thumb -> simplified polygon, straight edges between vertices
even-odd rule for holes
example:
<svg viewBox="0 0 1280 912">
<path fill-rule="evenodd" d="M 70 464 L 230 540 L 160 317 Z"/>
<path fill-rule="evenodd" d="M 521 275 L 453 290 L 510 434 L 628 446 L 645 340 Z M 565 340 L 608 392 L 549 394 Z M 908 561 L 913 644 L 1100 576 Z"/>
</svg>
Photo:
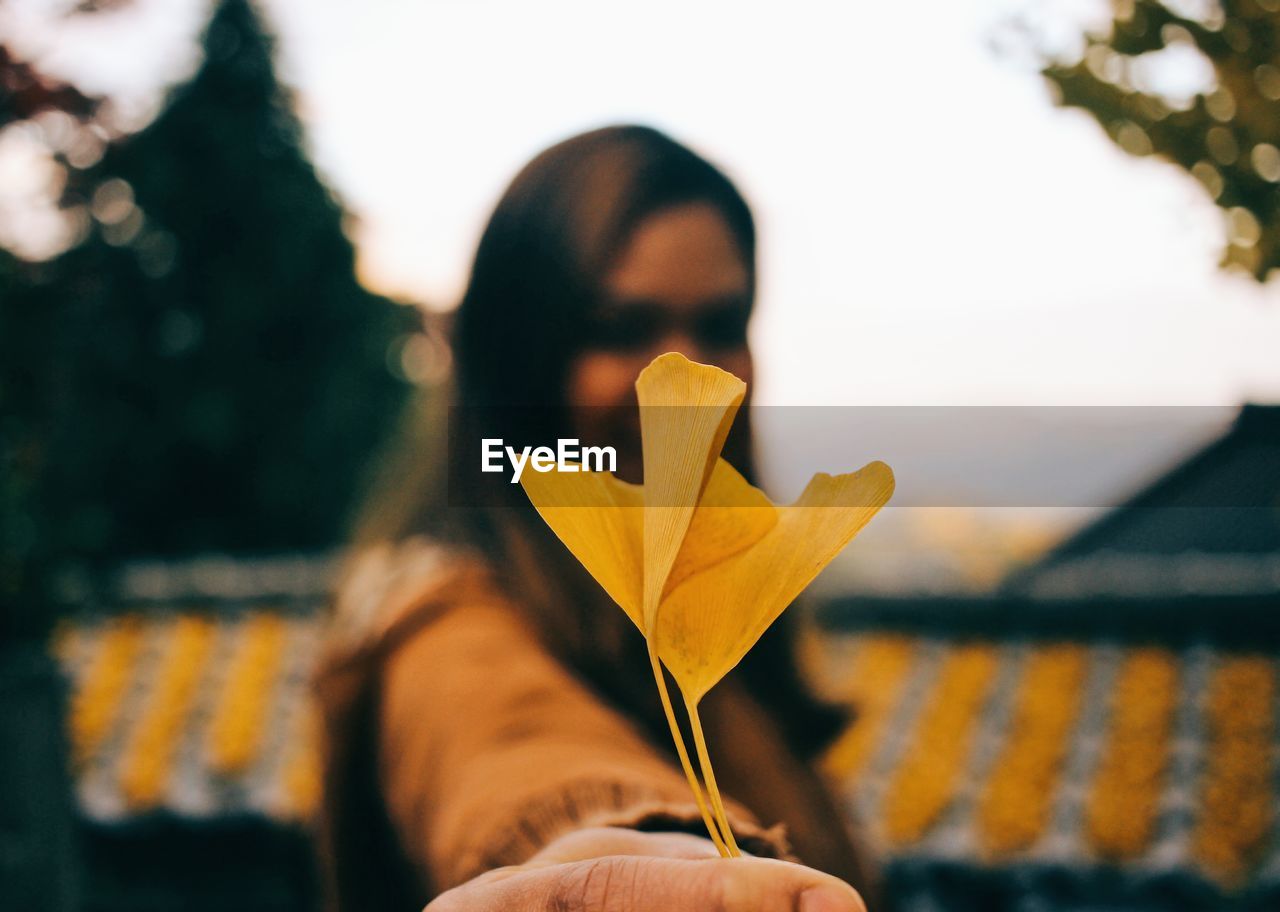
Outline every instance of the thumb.
<svg viewBox="0 0 1280 912">
<path fill-rule="evenodd" d="M 473 885 L 478 890 L 445 895 L 428 907 L 431 912 L 472 912 L 476 910 L 519 909 L 531 912 L 647 912 L 658 908 L 666 912 L 866 912 L 859 895 L 843 881 L 801 865 L 768 859 L 745 858 L 696 860 L 637 856 L 608 856 L 575 862 L 531 869 Z"/>
<path fill-rule="evenodd" d="M 642 859 L 637 874 L 638 889 L 652 894 L 636 898 L 634 909 L 711 910 L 718 912 L 842 912 L 866 912 L 864 904 L 855 890 L 839 879 L 799 864 L 771 859 L 749 858 L 717 859 L 669 862 L 665 864 L 659 859 Z M 586 906 L 582 912 L 597 912 Z M 614 908 L 606 905 L 601 910 Z"/>
</svg>

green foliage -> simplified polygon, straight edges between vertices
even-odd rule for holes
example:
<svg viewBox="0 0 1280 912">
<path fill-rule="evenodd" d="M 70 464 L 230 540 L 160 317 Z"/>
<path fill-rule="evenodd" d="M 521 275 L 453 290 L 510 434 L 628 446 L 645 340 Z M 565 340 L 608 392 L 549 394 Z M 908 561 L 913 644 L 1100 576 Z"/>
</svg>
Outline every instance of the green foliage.
<svg viewBox="0 0 1280 912">
<path fill-rule="evenodd" d="M 193 80 L 175 91 L 161 116 L 140 132 L 111 145 L 98 163 L 85 171 L 69 170 L 64 207 L 93 215 L 86 239 L 52 262 L 31 265 L 0 255 L 0 335 L 5 367 L 0 375 L 5 419 L 0 485 L 4 508 L 22 505 L 7 534 L 23 540 L 27 570 L 53 560 L 109 561 L 128 556 L 221 551 L 252 552 L 331 547 L 341 540 L 368 461 L 401 408 L 408 386 L 388 369 L 390 352 L 417 323 L 414 311 L 363 290 L 355 280 L 353 248 L 343 230 L 341 208 L 314 173 L 301 148 L 301 130 L 273 74 L 271 44 L 246 0 L 222 0 L 204 36 L 205 62 Z M 6 567 L 11 590 L 24 572 Z"/>
<path fill-rule="evenodd" d="M 1075 63 L 1054 62 L 1042 71 L 1056 88 L 1063 105 L 1081 108 L 1095 117 L 1114 141 L 1131 154 L 1162 156 L 1191 172 L 1225 213 L 1228 241 L 1222 264 L 1243 268 L 1261 282 L 1280 264 L 1280 0 L 1224 0 L 1219 4 L 1205 4 L 1203 19 L 1179 13 L 1188 5 L 1147 0 L 1117 0 L 1109 34 L 1087 36 L 1084 57 Z M 1211 64 L 1217 84 L 1182 105 L 1143 85 L 1135 73 L 1144 56 L 1173 48 L 1194 49 Z"/>
<path fill-rule="evenodd" d="M 36 571 L 38 511 L 34 489 L 40 460 L 37 408 L 41 398 L 32 369 L 39 355 L 20 343 L 20 339 L 39 340 L 39 314 L 13 306 L 9 294 L 16 284 L 20 264 L 8 254 L 0 250 L 0 613 L 7 615 L 19 612 L 21 598 L 30 591 Z M 3 616 L 0 627 L 6 627 L 17 619 Z"/>
</svg>

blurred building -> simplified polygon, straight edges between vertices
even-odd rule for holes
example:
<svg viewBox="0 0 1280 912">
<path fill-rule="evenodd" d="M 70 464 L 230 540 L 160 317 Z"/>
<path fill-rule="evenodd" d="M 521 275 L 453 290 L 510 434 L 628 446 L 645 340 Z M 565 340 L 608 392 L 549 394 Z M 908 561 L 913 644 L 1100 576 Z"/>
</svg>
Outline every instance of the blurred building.
<svg viewBox="0 0 1280 912">
<path fill-rule="evenodd" d="M 308 825 L 317 801 L 319 778 L 307 689 L 334 562 L 325 556 L 255 560 L 220 558 L 129 564 L 103 589 L 72 591 L 81 613 L 56 634 L 53 648 L 72 686 L 68 723 L 84 860 L 84 908 L 91 910 L 253 910 L 257 912 L 299 912 L 319 908 Z"/>
<path fill-rule="evenodd" d="M 1280 830 L 1277 826 L 1277 682 L 1280 639 L 1280 408 L 1249 406 L 1228 433 L 1010 579 L 996 594 L 982 597 L 852 597 L 830 604 L 827 618 L 845 631 L 830 645 L 828 675 L 863 712 L 827 759 L 884 860 L 896 910 L 969 909 L 1271 909 L 1280 907 Z"/>
</svg>

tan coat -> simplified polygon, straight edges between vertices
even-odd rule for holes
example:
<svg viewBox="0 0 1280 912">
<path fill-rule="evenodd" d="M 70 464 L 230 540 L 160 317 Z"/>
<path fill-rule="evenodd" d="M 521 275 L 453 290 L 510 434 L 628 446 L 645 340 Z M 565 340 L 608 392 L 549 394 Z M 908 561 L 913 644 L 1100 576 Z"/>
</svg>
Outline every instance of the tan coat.
<svg viewBox="0 0 1280 912">
<path fill-rule="evenodd" d="M 609 705 L 543 645 L 524 613 L 499 590 L 481 562 L 416 539 L 366 552 L 340 594 L 333 636 L 315 682 L 323 717 L 324 789 L 321 835 L 332 908 L 347 912 L 420 909 L 434 895 L 492 868 L 522 862 L 557 835 L 595 824 L 706 834 L 671 745 L 646 738 L 637 724 Z M 729 676 L 704 702 L 703 722 L 735 833 L 746 852 L 798 860 L 867 888 L 866 878 L 832 796 L 816 773 L 787 749 L 776 722 Z"/>
</svg>

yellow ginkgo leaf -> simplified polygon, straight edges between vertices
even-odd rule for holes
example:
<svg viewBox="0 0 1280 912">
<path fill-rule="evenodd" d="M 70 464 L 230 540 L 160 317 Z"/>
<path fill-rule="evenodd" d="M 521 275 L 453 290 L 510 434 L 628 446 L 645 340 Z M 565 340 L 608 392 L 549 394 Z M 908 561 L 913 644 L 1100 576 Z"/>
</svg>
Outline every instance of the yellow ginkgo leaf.
<svg viewBox="0 0 1280 912">
<path fill-rule="evenodd" d="M 738 849 L 725 819 L 708 760 L 701 760 L 712 792 L 716 818 L 703 794 L 677 726 L 665 684 L 662 678 L 654 638 L 649 636 L 640 607 L 643 573 L 642 529 L 645 519 L 642 490 L 601 473 L 583 473 L 577 465 L 545 474 L 528 472 L 521 481 L 531 501 L 557 536 L 646 635 L 655 679 L 681 763 L 714 844 L 725 855 L 737 855 Z M 752 487 L 724 460 L 718 459 L 704 488 L 668 581 L 668 588 L 726 562 L 764 538 L 777 522 L 777 511 L 763 494 Z"/>
<path fill-rule="evenodd" d="M 763 493 L 752 486 L 724 459 L 717 459 L 711 475 L 703 491 L 665 585 L 662 598 L 690 576 L 708 569 L 747 549 L 766 535 L 777 523 L 778 511 Z"/>
<path fill-rule="evenodd" d="M 520 482 L 544 521 L 642 632 L 646 632 L 641 613 L 642 565 L 643 493 L 640 486 L 625 483 L 608 474 L 584 472 L 575 463 L 568 469 L 544 473 L 527 472 Z M 777 511 L 764 494 L 748 484 L 731 465 L 720 458 L 714 468 L 666 584 L 667 592 L 694 574 L 707 569 L 745 550 L 765 535 L 777 523 Z"/>
<path fill-rule="evenodd" d="M 651 629 L 661 595 L 684 540 L 695 509 L 711 475 L 734 418 L 746 394 L 746 383 L 723 370 L 694 362 L 675 352 L 659 356 L 643 370 L 636 381 L 643 447 L 645 517 L 643 535 L 643 630 Z"/>
<path fill-rule="evenodd" d="M 542 518 L 603 589 L 626 613 L 641 631 L 645 631 L 641 610 L 643 502 L 641 488 L 621 481 L 606 473 L 558 470 L 546 473 L 525 472 L 520 482 Z"/>
<path fill-rule="evenodd" d="M 731 557 L 690 575 L 664 595 L 650 637 L 650 649 L 674 676 L 682 694 L 711 808 L 729 854 L 738 855 L 715 778 L 698 712 L 698 704 L 707 691 L 735 666 L 779 615 L 890 498 L 894 486 L 893 475 L 886 465 L 877 461 L 854 473 L 833 477 L 826 474 L 815 476 L 795 504 L 779 509 L 776 523 L 754 544 Z M 746 504 L 756 500 L 749 485 L 736 474 L 725 482 L 739 485 L 739 493 L 727 495 L 728 502 Z M 722 521 L 732 523 L 735 514 L 747 523 L 759 510 L 758 506 L 723 507 Z M 675 728 L 662 680 L 658 685 L 675 736 Z"/>
<path fill-rule="evenodd" d="M 779 615 L 890 498 L 895 484 L 891 470 L 879 461 L 847 475 L 816 475 L 796 503 L 778 508 L 719 456 L 746 387 L 729 373 L 669 353 L 654 360 L 637 379 L 645 479 L 642 488 L 573 466 L 546 473 L 525 473 L 520 481 L 543 519 L 646 637 L 650 663 L 677 753 L 711 837 L 723 855 L 739 855 L 715 780 L 698 713 L 699 700 L 744 656 Z M 664 664 L 679 685 L 689 717 L 706 794 L 694 770 L 678 725 L 662 670 Z"/>
<path fill-rule="evenodd" d="M 857 472 L 835 476 L 816 474 L 794 505 L 777 508 L 777 520 L 764 536 L 731 557 L 671 585 L 662 599 L 654 631 L 657 651 L 664 665 L 671 671 L 687 700 L 697 702 L 741 659 L 782 612 L 891 497 L 894 487 L 893 473 L 883 462 L 873 462 Z M 724 523 L 751 523 L 760 510 L 751 506 L 721 507 Z M 745 489 L 732 499 L 743 504 L 765 496 L 734 474 Z"/>
</svg>

